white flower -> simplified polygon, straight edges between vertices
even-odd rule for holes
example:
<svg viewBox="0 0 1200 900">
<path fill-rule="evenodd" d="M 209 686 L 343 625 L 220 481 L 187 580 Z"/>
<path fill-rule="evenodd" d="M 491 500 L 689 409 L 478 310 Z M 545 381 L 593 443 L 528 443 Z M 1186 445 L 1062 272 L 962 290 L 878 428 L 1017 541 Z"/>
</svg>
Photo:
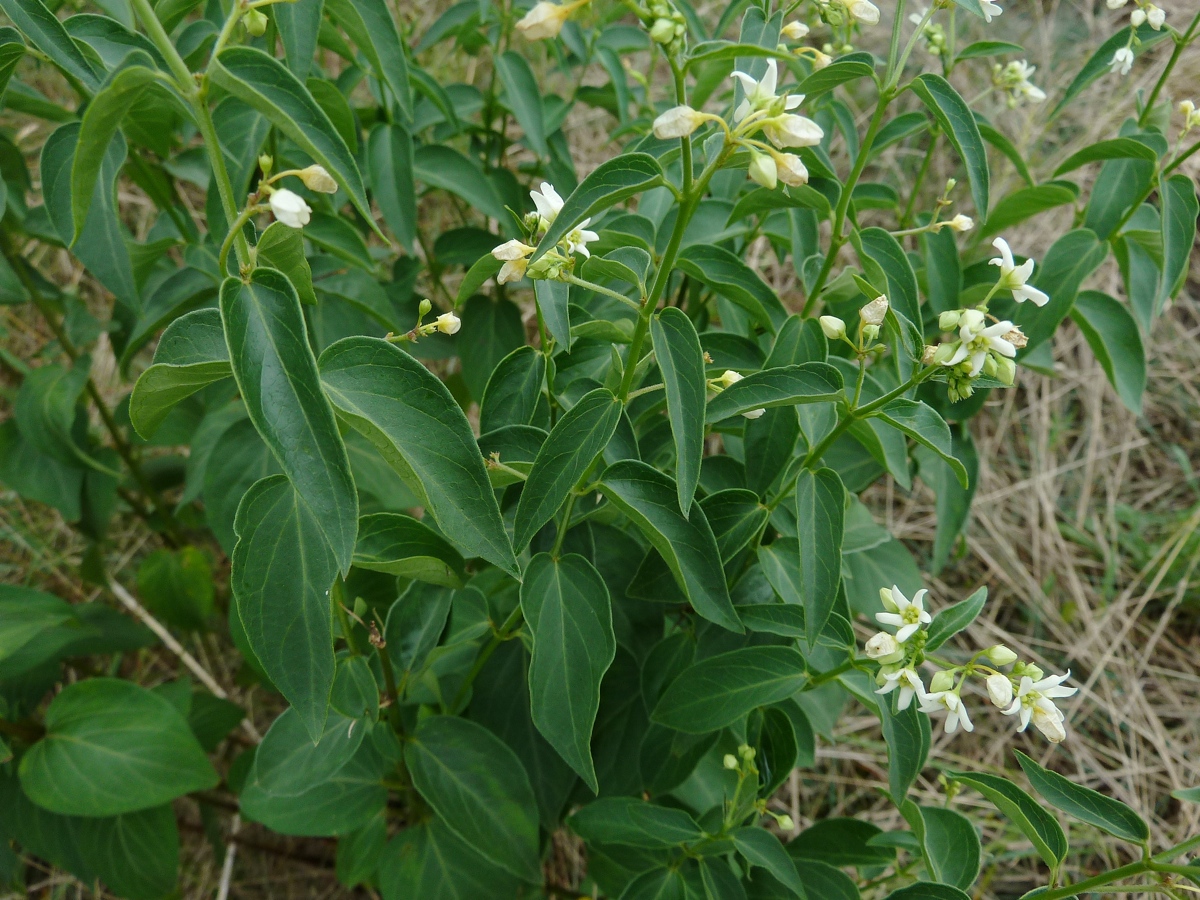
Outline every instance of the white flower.
<svg viewBox="0 0 1200 900">
<path fill-rule="evenodd" d="M 749 177 L 764 188 L 772 190 L 776 187 L 778 175 L 776 163 L 770 155 L 751 149 L 751 160 L 748 171 Z"/>
<path fill-rule="evenodd" d="M 336 182 L 322 166 L 314 164 L 296 173 L 308 189 L 322 193 L 336 193 L 338 187 Z"/>
<path fill-rule="evenodd" d="M 511 261 L 524 258 L 533 253 L 535 248 L 525 244 L 518 240 L 512 239 L 494 248 L 491 253 L 494 258 L 501 261 Z"/>
<path fill-rule="evenodd" d="M 925 16 L 928 12 L 928 7 L 922 6 L 916 11 L 912 13 L 908 16 L 908 21 L 916 26 L 920 26 L 924 20 Z"/>
<path fill-rule="evenodd" d="M 539 225 L 540 229 L 545 230 L 553 223 L 557 215 L 563 207 L 564 201 L 551 184 L 543 181 L 539 190 L 530 191 L 530 195 L 534 203 L 540 219 Z"/>
<path fill-rule="evenodd" d="M 521 280 L 525 275 L 526 270 L 528 266 L 528 261 L 525 257 L 509 261 L 506 261 L 497 275 L 496 279 L 498 284 L 504 284 Z"/>
<path fill-rule="evenodd" d="M 1011 94 L 1014 103 L 1023 100 L 1034 103 L 1045 102 L 1046 94 L 1029 80 L 1037 68 L 1031 65 L 1026 60 L 1012 61 L 1003 68 L 1004 80 Z"/>
<path fill-rule="evenodd" d="M 877 25 L 880 19 L 880 10 L 868 0 L 840 0 L 851 18 L 861 24 L 868 25 Z"/>
<path fill-rule="evenodd" d="M 881 295 L 862 307 L 859 311 L 860 318 L 863 324 L 877 326 L 881 325 L 884 321 L 889 308 L 889 303 L 886 296 Z"/>
<path fill-rule="evenodd" d="M 517 23 L 516 27 L 527 40 L 539 40 L 557 37 L 569 15 L 571 8 L 554 3 L 547 0 L 541 0 Z"/>
<path fill-rule="evenodd" d="M 596 232 L 588 230 L 584 227 L 590 222 L 590 219 L 585 219 L 564 239 L 567 244 L 568 253 L 577 252 L 581 254 L 586 258 L 590 258 L 590 252 L 587 248 L 586 244 L 598 240 L 599 236 Z"/>
<path fill-rule="evenodd" d="M 798 21 L 792 21 L 783 26 L 780 33 L 789 40 L 794 41 L 798 41 L 807 36 L 810 30 L 806 24 Z"/>
<path fill-rule="evenodd" d="M 785 114 L 763 121 L 763 131 L 770 141 L 780 148 L 793 148 L 813 146 L 820 143 L 824 136 L 823 129 L 812 120 L 795 114 Z M 797 104 L 803 100 L 803 95 L 788 96 L 788 102 L 795 100 Z"/>
<path fill-rule="evenodd" d="M 764 408 L 753 409 L 742 414 L 744 418 L 753 420 L 759 418 L 766 413 Z"/>
<path fill-rule="evenodd" d="M 1107 9 L 1114 10 L 1124 7 L 1127 4 L 1128 0 L 1106 0 Z"/>
<path fill-rule="evenodd" d="M 1178 105 L 1178 111 L 1184 119 L 1183 131 L 1189 131 L 1200 124 L 1200 110 L 1197 110 L 1194 102 L 1190 99 L 1181 101 Z"/>
<path fill-rule="evenodd" d="M 986 22 L 990 24 L 993 18 L 1002 14 L 1003 10 L 999 5 L 991 0 L 981 0 L 980 4 Z"/>
<path fill-rule="evenodd" d="M 704 116 L 685 104 L 670 109 L 660 115 L 655 119 L 652 127 L 655 137 L 662 139 L 679 138 L 689 135 L 695 131 L 704 120 Z"/>
<path fill-rule="evenodd" d="M 822 331 L 829 340 L 840 340 L 846 336 L 846 326 L 843 320 L 835 316 L 826 315 L 820 317 L 819 321 Z"/>
<path fill-rule="evenodd" d="M 1019 303 L 1029 299 L 1037 306 L 1042 307 L 1049 301 L 1049 297 L 1038 289 L 1028 286 L 1027 282 L 1034 269 L 1034 261 L 1029 259 L 1019 267 L 1016 266 L 1010 247 L 1003 238 L 996 238 L 992 243 L 1000 252 L 1002 256 L 989 260 L 990 264 L 999 266 L 1001 270 L 999 283 L 1002 288 L 1011 290 L 1015 301 Z"/>
<path fill-rule="evenodd" d="M 902 643 L 908 640 L 921 626 L 932 621 L 930 614 L 924 610 L 923 600 L 928 591 L 922 589 L 917 592 L 911 601 L 906 598 L 897 586 L 893 585 L 890 596 L 896 608 L 895 612 L 878 613 L 875 617 L 879 623 L 897 627 L 896 639 Z"/>
<path fill-rule="evenodd" d="M 920 707 L 920 712 L 931 713 L 944 709 L 949 712 L 944 727 L 945 733 L 950 734 L 956 732 L 961 724 L 964 731 L 971 732 L 974 728 L 961 697 L 956 693 L 949 691 L 942 691 L 928 694 Z"/>
<path fill-rule="evenodd" d="M 972 218 L 964 214 L 958 214 L 945 224 L 953 231 L 961 233 L 972 230 L 974 226 L 974 222 Z"/>
<path fill-rule="evenodd" d="M 904 657 L 904 650 L 901 644 L 897 642 L 894 636 L 886 632 L 879 632 L 867 641 L 865 645 L 865 652 L 867 657 L 884 665 L 899 662 Z"/>
<path fill-rule="evenodd" d="M 1054 699 L 1069 697 L 1077 692 L 1078 688 L 1067 688 L 1060 686 L 1070 675 L 1069 670 L 1066 674 L 1058 676 L 1047 676 L 1035 681 L 1028 674 L 1022 677 L 1015 697 L 1010 707 L 1002 712 L 1006 715 L 1019 715 L 1020 725 L 1017 732 L 1025 731 L 1031 721 L 1052 742 L 1060 742 L 1066 737 L 1063 726 L 1064 716 L 1054 703 Z"/>
<path fill-rule="evenodd" d="M 740 71 L 731 72 L 731 76 L 739 81 L 744 89 L 745 97 L 735 111 L 735 122 L 740 122 L 752 112 L 769 107 L 776 99 L 777 75 L 778 77 L 776 60 L 770 58 L 767 62 L 766 71 L 760 80 L 756 80 L 751 76 Z M 799 105 L 803 96 L 790 96 L 785 98 L 784 110 L 790 110 Z"/>
<path fill-rule="evenodd" d="M 1132 11 L 1130 15 L 1130 23 L 1135 28 L 1139 27 L 1147 21 L 1147 14 L 1145 10 L 1138 8 Z"/>
<path fill-rule="evenodd" d="M 1134 56 L 1130 48 L 1126 47 L 1117 49 L 1110 63 L 1110 73 L 1124 75 L 1128 74 L 1134 61 Z"/>
<path fill-rule="evenodd" d="M 1166 12 L 1153 4 L 1148 4 L 1146 11 L 1146 20 L 1155 31 L 1160 30 L 1165 23 Z"/>
<path fill-rule="evenodd" d="M 995 353 L 1002 357 L 1010 359 L 1015 358 L 1017 348 L 1006 336 L 1015 328 L 1012 322 L 1006 320 L 984 327 L 983 315 L 977 310 L 966 310 L 962 317 L 959 333 L 960 339 L 952 355 L 941 361 L 942 365 L 949 367 L 956 366 L 969 358 L 970 362 L 969 377 L 973 378 L 981 372 L 990 353 Z"/>
<path fill-rule="evenodd" d="M 818 50 L 813 52 L 813 67 L 814 71 L 818 71 L 830 65 L 833 60 L 828 54 Z"/>
<path fill-rule="evenodd" d="M 443 334 L 452 335 L 458 332 L 461 327 L 461 320 L 453 313 L 443 313 L 436 318 L 435 323 L 437 330 Z"/>
<path fill-rule="evenodd" d="M 726 370 L 717 381 L 726 389 L 744 378 L 741 374 L 733 370 Z M 745 412 L 741 415 L 748 419 L 756 419 L 762 416 L 765 412 L 765 408 L 760 408 Z"/>
<path fill-rule="evenodd" d="M 793 187 L 807 184 L 809 175 L 807 168 L 797 155 L 788 153 L 774 154 L 779 179 L 789 186 Z"/>
<path fill-rule="evenodd" d="M 1000 673 L 989 675 L 985 682 L 990 700 L 998 708 L 1005 709 L 1011 704 L 1013 697 L 1013 692 L 1011 680 L 1007 675 Z"/>
<path fill-rule="evenodd" d="M 311 209 L 302 197 L 288 189 L 277 189 L 270 194 L 269 203 L 272 213 L 277 220 L 290 227 L 298 229 L 308 224 L 311 216 Z"/>
<path fill-rule="evenodd" d="M 879 675 L 882 679 L 883 686 L 874 693 L 879 694 L 888 694 L 898 688 L 900 692 L 897 701 L 897 709 L 902 711 L 908 708 L 914 696 L 922 703 L 926 702 L 927 695 L 923 683 L 915 669 L 910 666 L 902 668 L 894 667 L 889 671 L 888 666 L 881 670 Z"/>
</svg>

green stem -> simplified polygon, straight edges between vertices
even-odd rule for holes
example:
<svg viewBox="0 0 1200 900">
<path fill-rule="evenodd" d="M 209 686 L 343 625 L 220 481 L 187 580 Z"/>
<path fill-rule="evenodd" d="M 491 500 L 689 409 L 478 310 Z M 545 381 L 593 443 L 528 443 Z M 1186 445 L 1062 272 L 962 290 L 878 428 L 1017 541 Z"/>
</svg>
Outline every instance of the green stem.
<svg viewBox="0 0 1200 900">
<path fill-rule="evenodd" d="M 259 204 L 249 204 L 238 214 L 222 243 L 218 258 L 218 269 L 224 277 L 227 271 L 227 261 L 229 252 L 236 237 L 240 234 L 245 223 L 249 221 L 252 216 L 263 209 Z"/>
<path fill-rule="evenodd" d="M 242 0 L 234 0 L 233 8 L 222 29 L 210 53 L 209 68 L 211 68 L 213 62 L 232 37 L 235 28 L 243 13 Z"/>
<path fill-rule="evenodd" d="M 926 11 L 921 21 L 916 27 L 894 68 L 889 67 L 887 80 L 884 92 L 892 92 L 898 83 L 910 55 L 917 41 L 921 36 L 932 17 L 938 7 L 936 1 Z M 897 16 L 901 12 L 898 7 Z"/>
<path fill-rule="evenodd" d="M 1076 883 L 1049 890 L 1039 895 L 1038 900 L 1061 900 L 1085 893 L 1095 888 L 1101 887 L 1122 879 L 1139 875 L 1149 870 L 1149 865 L 1144 861 L 1138 861 L 1130 864 Z"/>
<path fill-rule="evenodd" d="M 501 643 L 511 638 L 523 622 L 523 612 L 519 601 L 499 629 L 495 630 L 488 642 L 481 651 L 456 694 L 449 712 L 454 713 L 460 710 L 466 698 L 466 694 L 488 660 Z"/>
<path fill-rule="evenodd" d="M 148 0 L 132 0 L 133 8 L 151 40 L 162 55 L 175 78 L 179 89 L 187 99 L 194 100 L 197 93 L 195 77 L 175 47 Z"/>
<path fill-rule="evenodd" d="M 1200 11 L 1193 19 L 1185 33 L 1174 37 L 1174 49 L 1165 67 L 1148 98 L 1138 121 L 1139 127 L 1144 127 L 1165 84 L 1181 56 L 1184 49 L 1189 45 L 1200 22 Z"/>
<path fill-rule="evenodd" d="M 815 689 L 828 682 L 835 679 L 842 674 L 855 668 L 855 659 L 848 659 L 831 669 L 814 674 L 805 684 L 802 689 L 805 691 Z"/>
<path fill-rule="evenodd" d="M 1161 862 L 1176 858 L 1190 850 L 1200 846 L 1200 834 L 1197 834 L 1174 846 L 1154 855 L 1152 859 L 1157 862 Z"/>
<path fill-rule="evenodd" d="M 1162 171 L 1163 176 L 1168 175 L 1199 150 L 1200 150 L 1200 141 L 1197 141 L 1186 150 L 1179 155 L 1166 167 Z"/>
<path fill-rule="evenodd" d="M 558 560 L 566 534 L 570 526 L 570 522 L 571 516 L 576 499 L 576 494 L 573 492 L 568 495 L 562 517 L 557 527 L 557 531 L 555 541 L 550 554 L 553 559 Z"/>
<path fill-rule="evenodd" d="M 899 225 L 902 230 L 909 227 L 916 201 L 931 164 L 941 130 L 935 125 L 931 130 L 930 137 L 930 142 L 920 168 L 915 178 L 909 199 L 905 209 L 901 217 Z"/>
<path fill-rule="evenodd" d="M 352 655 L 357 656 L 361 655 L 361 651 L 353 634 L 352 625 L 347 614 L 344 603 L 345 594 L 343 581 L 340 577 L 335 579 L 331 591 L 331 599 L 343 636 Z"/>
<path fill-rule="evenodd" d="M 234 235 L 234 245 L 240 265 L 248 267 L 251 263 L 248 243 L 240 228 L 234 229 L 233 225 L 239 217 L 238 205 L 227 170 L 214 123 L 206 99 L 206 90 L 193 101 L 199 127 L 202 135 L 217 184 L 219 194 L 226 221 Z"/>
<path fill-rule="evenodd" d="M 636 310 L 640 311 L 641 305 L 616 291 L 565 272 L 560 278 L 565 282 L 615 299 Z"/>
</svg>

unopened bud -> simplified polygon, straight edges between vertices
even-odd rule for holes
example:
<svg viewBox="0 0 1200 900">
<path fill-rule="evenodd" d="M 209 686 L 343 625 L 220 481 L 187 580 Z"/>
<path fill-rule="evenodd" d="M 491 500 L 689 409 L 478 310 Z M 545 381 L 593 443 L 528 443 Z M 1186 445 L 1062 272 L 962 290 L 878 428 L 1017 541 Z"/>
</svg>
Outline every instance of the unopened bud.
<svg viewBox="0 0 1200 900">
<path fill-rule="evenodd" d="M 938 322 L 940 331 L 953 331 L 960 325 L 961 313 L 957 310 L 943 312 L 940 314 Z"/>
<path fill-rule="evenodd" d="M 958 214 L 951 219 L 947 224 L 950 229 L 957 232 L 967 232 L 974 228 L 974 222 L 972 218 L 964 214 Z"/>
<path fill-rule="evenodd" d="M 248 33 L 253 36 L 258 37 L 265 33 L 268 23 L 267 16 L 257 9 L 250 9 L 244 14 L 243 23 Z"/>
<path fill-rule="evenodd" d="M 1016 369 L 1016 365 L 1014 361 L 1006 357 L 1001 357 L 996 360 L 996 368 L 995 377 L 1006 385 L 1011 387 L 1015 383 Z"/>
<path fill-rule="evenodd" d="M 452 335 L 458 332 L 461 327 L 461 320 L 453 313 L 445 313 L 438 316 L 435 322 L 438 331 L 447 335 Z"/>
<path fill-rule="evenodd" d="M 261 154 L 258 159 L 258 164 L 263 176 L 265 177 L 269 175 L 273 166 L 273 158 L 268 154 Z"/>
<path fill-rule="evenodd" d="M 703 116 L 691 107 L 684 105 L 680 105 L 666 111 L 655 119 L 652 128 L 655 137 L 662 139 L 680 138 L 692 134 L 704 120 Z"/>
<path fill-rule="evenodd" d="M 791 831 L 795 830 L 795 824 L 793 819 L 789 815 L 785 814 L 778 817 L 776 821 L 780 829 L 784 831 Z"/>
<path fill-rule="evenodd" d="M 1018 657 L 1014 651 L 1002 644 L 998 644 L 989 648 L 985 651 L 985 655 L 990 662 L 996 665 L 1006 665 L 1015 661 Z"/>
<path fill-rule="evenodd" d="M 314 164 L 296 173 L 308 189 L 318 192 L 331 194 L 336 192 L 338 188 L 337 184 L 326 169 L 319 165 Z"/>
<path fill-rule="evenodd" d="M 780 33 L 789 40 L 796 41 L 800 40 L 807 36 L 810 30 L 806 24 L 798 21 L 792 21 L 783 26 Z"/>
<path fill-rule="evenodd" d="M 741 374 L 733 370 L 727 370 L 721 375 L 719 381 L 726 389 L 744 378 Z"/>
<path fill-rule="evenodd" d="M 846 326 L 843 320 L 835 316 L 826 315 L 820 317 L 819 321 L 822 331 L 829 340 L 839 340 L 845 337 L 846 333 Z"/>
<path fill-rule="evenodd" d="M 930 682 L 930 692 L 944 692 L 952 689 L 954 684 L 955 676 L 954 672 L 950 670 L 944 670 L 936 672 Z"/>
<path fill-rule="evenodd" d="M 879 632 L 867 641 L 864 648 L 867 657 L 880 663 L 886 665 L 898 662 L 904 657 L 904 648 L 896 640 L 892 634 L 885 632 Z"/>
<path fill-rule="evenodd" d="M 947 195 L 953 191 L 957 184 L 957 180 L 954 178 L 949 178 L 946 183 L 945 188 L 943 193 Z"/>
<path fill-rule="evenodd" d="M 748 176 L 758 184 L 769 190 L 774 190 L 777 184 L 778 172 L 775 160 L 769 155 L 751 149 L 751 160 L 748 171 Z"/>
<path fill-rule="evenodd" d="M 726 769 L 732 770 L 736 770 L 739 765 L 737 758 L 732 754 L 725 754 L 723 758 L 723 764 Z"/>
<path fill-rule="evenodd" d="M 666 44 L 670 42 L 675 36 L 675 24 L 671 19 L 665 18 L 660 18 L 655 20 L 649 31 L 650 37 L 655 43 Z"/>
<path fill-rule="evenodd" d="M 863 338 L 867 341 L 873 341 L 877 339 L 880 333 L 880 326 L 871 324 L 869 325 L 864 325 L 862 329 Z"/>
<path fill-rule="evenodd" d="M 989 697 L 994 705 L 999 708 L 1006 708 L 1011 704 L 1013 695 L 1011 679 L 1006 675 L 997 673 L 988 677 L 985 682 Z"/>
<path fill-rule="evenodd" d="M 888 298 L 884 295 L 880 295 L 859 310 L 860 319 L 864 325 L 873 326 L 880 326 L 884 321 L 889 308 Z"/>
<path fill-rule="evenodd" d="M 880 600 L 885 610 L 889 612 L 894 612 L 898 611 L 898 606 L 894 601 L 891 588 L 884 587 L 879 590 Z"/>
<path fill-rule="evenodd" d="M 431 312 L 432 306 L 431 302 L 428 298 L 420 300 L 418 308 L 419 317 L 423 317 Z"/>
<path fill-rule="evenodd" d="M 932 364 L 945 365 L 953 358 L 959 347 L 959 342 L 955 342 L 943 343 L 938 346 L 932 358 Z"/>
</svg>

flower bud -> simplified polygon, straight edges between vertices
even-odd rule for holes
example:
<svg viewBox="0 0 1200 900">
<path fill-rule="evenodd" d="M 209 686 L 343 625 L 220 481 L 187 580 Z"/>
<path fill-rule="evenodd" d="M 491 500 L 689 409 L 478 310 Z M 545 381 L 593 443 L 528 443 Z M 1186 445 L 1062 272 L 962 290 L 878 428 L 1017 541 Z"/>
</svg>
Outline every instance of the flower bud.
<svg viewBox="0 0 1200 900">
<path fill-rule="evenodd" d="M 422 318 L 427 315 L 428 315 L 432 308 L 432 303 L 428 298 L 424 298 L 419 303 L 418 309 L 419 317 Z"/>
<path fill-rule="evenodd" d="M 898 612 L 898 606 L 894 601 L 891 588 L 885 587 L 879 589 L 880 600 L 885 610 L 889 612 Z"/>
<path fill-rule="evenodd" d="M 749 761 L 754 759 L 756 755 L 756 752 L 754 748 L 747 744 L 743 744 L 738 747 L 738 755 L 744 760 Z"/>
<path fill-rule="evenodd" d="M 1123 7 L 1127 4 L 1128 0 L 1106 0 L 1106 5 L 1108 9 L 1115 10 Z"/>
<path fill-rule="evenodd" d="M 725 754 L 723 758 L 723 766 L 727 769 L 732 770 L 736 770 L 739 765 L 737 758 L 732 754 Z"/>
<path fill-rule="evenodd" d="M 978 309 L 971 309 L 963 310 L 960 317 L 960 326 L 973 333 L 978 332 L 984 327 L 986 321 L 984 313 Z"/>
<path fill-rule="evenodd" d="M 1066 735 L 1061 713 L 1056 715 L 1038 706 L 1034 706 L 1032 714 L 1032 722 L 1051 743 L 1059 743 L 1065 740 Z"/>
<path fill-rule="evenodd" d="M 255 37 L 261 36 L 265 33 L 268 24 L 268 20 L 267 16 L 257 9 L 249 9 L 245 14 L 242 20 L 248 34 Z"/>
<path fill-rule="evenodd" d="M 887 296 L 881 295 L 862 307 L 859 311 L 860 318 L 863 324 L 869 326 L 880 326 L 884 321 L 889 308 Z"/>
<path fill-rule="evenodd" d="M 758 408 L 742 413 L 743 417 L 751 420 L 759 418 L 765 414 L 765 408 Z"/>
<path fill-rule="evenodd" d="M 996 370 L 995 377 L 1006 385 L 1011 387 L 1015 383 L 1016 369 L 1016 365 L 1014 361 L 1006 357 L 998 357 L 995 362 Z"/>
<path fill-rule="evenodd" d="M 879 632 L 868 640 L 864 646 L 864 650 L 867 657 L 884 665 L 898 662 L 904 657 L 904 650 L 892 634 L 885 632 Z"/>
<path fill-rule="evenodd" d="M 726 389 L 744 378 L 741 374 L 733 370 L 727 370 L 721 375 L 719 381 Z"/>
<path fill-rule="evenodd" d="M 935 673 L 930 682 L 929 692 L 942 692 L 951 690 L 953 688 L 955 679 L 955 673 L 950 670 L 943 670 Z"/>
<path fill-rule="evenodd" d="M 947 224 L 950 229 L 960 233 L 970 231 L 974 226 L 974 222 L 972 218 L 964 214 L 958 214 L 951 219 Z"/>
<path fill-rule="evenodd" d="M 787 39 L 793 41 L 798 41 L 807 36 L 810 30 L 806 24 L 798 21 L 792 21 L 783 26 L 780 33 Z"/>
<path fill-rule="evenodd" d="M 818 71 L 830 65 L 833 60 L 828 54 L 820 51 L 815 51 L 813 58 L 813 65 L 814 71 Z"/>
<path fill-rule="evenodd" d="M 933 355 L 932 364 L 941 365 L 946 365 L 954 356 L 958 349 L 960 342 L 955 341 L 940 344 Z"/>
<path fill-rule="evenodd" d="M 769 155 L 752 150 L 752 154 L 748 174 L 751 179 L 768 190 L 773 190 L 777 184 L 777 169 L 774 159 Z"/>
<path fill-rule="evenodd" d="M 866 25 L 877 25 L 880 19 L 880 10 L 867 0 L 842 0 L 848 13 L 858 23 Z"/>
<path fill-rule="evenodd" d="M 957 184 L 957 180 L 954 178 L 948 178 L 945 185 L 944 191 L 944 195 L 949 195 L 955 188 Z"/>
<path fill-rule="evenodd" d="M 938 321 L 940 331 L 952 331 L 958 328 L 961 316 L 961 312 L 957 310 L 952 310 L 941 313 Z"/>
<path fill-rule="evenodd" d="M 1012 682 L 1006 674 L 997 673 L 990 676 L 986 679 L 986 686 L 990 700 L 997 708 L 1006 708 L 1011 704 L 1013 696 Z"/>
<path fill-rule="evenodd" d="M 516 26 L 526 40 L 539 40 L 557 37 L 569 15 L 571 9 L 546 0 L 541 0 L 518 22 Z"/>
<path fill-rule="evenodd" d="M 315 163 L 296 173 L 307 188 L 316 192 L 329 194 L 336 193 L 338 185 L 325 168 Z"/>
<path fill-rule="evenodd" d="M 680 105 L 666 111 L 655 119 L 652 127 L 655 137 L 662 139 L 680 138 L 692 134 L 703 121 L 703 116 L 691 107 L 684 105 Z"/>
<path fill-rule="evenodd" d="M 270 194 L 269 203 L 271 210 L 276 219 L 289 227 L 299 229 L 308 224 L 311 216 L 311 209 L 301 196 L 287 189 L 277 189 Z"/>
<path fill-rule="evenodd" d="M 1160 30 L 1165 23 L 1165 11 L 1151 3 L 1147 8 L 1146 13 L 1146 20 L 1155 31 Z"/>
<path fill-rule="evenodd" d="M 1044 676 L 1043 670 L 1035 664 L 1029 663 L 1019 662 L 1012 670 L 1014 676 L 1018 678 L 1027 676 L 1035 682 L 1041 680 Z"/>
<path fill-rule="evenodd" d="M 270 175 L 273 165 L 273 158 L 268 154 L 261 154 L 258 159 L 258 164 L 264 178 Z"/>
<path fill-rule="evenodd" d="M 461 320 L 453 313 L 445 313 L 438 316 L 435 322 L 438 331 L 447 335 L 452 335 L 458 332 L 461 327 Z"/>
<path fill-rule="evenodd" d="M 779 179 L 785 184 L 792 187 L 807 184 L 809 176 L 808 170 L 798 156 L 788 153 L 774 154 Z"/>
<path fill-rule="evenodd" d="M 873 325 L 864 325 L 862 329 L 862 334 L 864 339 L 869 342 L 876 340 L 880 333 L 880 326 L 871 324 Z"/>
<path fill-rule="evenodd" d="M 654 42 L 660 44 L 666 44 L 673 40 L 675 36 L 675 24 L 670 18 L 660 18 L 655 20 L 649 31 L 649 35 Z"/>
<path fill-rule="evenodd" d="M 998 644 L 989 648 L 985 651 L 985 655 L 989 661 L 995 665 L 1006 665 L 1017 660 L 1018 656 L 1013 650 L 1002 644 Z"/>
<path fill-rule="evenodd" d="M 819 321 L 822 331 L 829 340 L 840 340 L 846 336 L 846 326 L 843 320 L 835 316 L 826 315 L 820 317 Z"/>
<path fill-rule="evenodd" d="M 795 822 L 789 815 L 785 814 L 778 817 L 776 821 L 780 829 L 784 831 L 791 831 L 795 830 Z"/>
</svg>

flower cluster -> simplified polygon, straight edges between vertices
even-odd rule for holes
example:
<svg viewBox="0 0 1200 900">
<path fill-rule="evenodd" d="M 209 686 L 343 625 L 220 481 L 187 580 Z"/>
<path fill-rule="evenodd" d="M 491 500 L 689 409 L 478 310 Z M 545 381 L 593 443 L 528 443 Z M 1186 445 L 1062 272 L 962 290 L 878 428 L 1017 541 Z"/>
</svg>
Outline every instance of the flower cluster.
<svg viewBox="0 0 1200 900">
<path fill-rule="evenodd" d="M 299 229 L 308 224 L 311 218 L 312 209 L 299 194 L 285 188 L 273 187 L 275 181 L 292 174 L 300 179 L 307 189 L 320 193 L 335 194 L 338 188 L 336 182 L 323 166 L 313 164 L 304 169 L 284 171 L 263 180 L 259 190 L 268 193 L 268 204 L 273 215 L 276 219 L 289 227 Z M 270 157 L 265 156 L 259 160 L 265 176 L 268 175 L 271 167 Z"/>
<path fill-rule="evenodd" d="M 858 343 L 852 342 L 848 336 L 846 324 L 841 318 L 829 314 L 819 317 L 819 324 L 827 339 L 845 342 L 854 349 L 857 354 L 864 355 L 872 351 L 871 344 L 877 339 L 890 307 L 888 299 L 885 295 L 881 295 L 859 309 Z"/>
<path fill-rule="evenodd" d="M 720 392 L 742 380 L 744 376 L 733 370 L 726 370 L 720 377 L 708 379 L 707 384 L 708 389 L 715 394 Z M 765 413 L 765 407 L 747 411 L 742 414 L 746 419 L 757 419 Z"/>
<path fill-rule="evenodd" d="M 926 51 L 932 55 L 941 58 L 948 50 L 947 37 L 943 26 L 927 20 L 929 8 L 923 8 L 910 14 L 908 18 L 911 23 L 919 28 L 923 26 L 921 35 Z"/>
<path fill-rule="evenodd" d="M 1178 102 L 1177 110 L 1184 120 L 1180 135 L 1181 137 L 1186 134 L 1192 129 L 1200 125 L 1200 112 L 1193 101 L 1189 99 Z"/>
<path fill-rule="evenodd" d="M 756 183 L 773 190 L 779 180 L 793 187 L 807 183 L 809 172 L 797 155 L 780 150 L 813 146 L 820 143 L 824 136 L 823 129 L 812 120 L 791 112 L 803 102 L 804 96 L 785 93 L 776 95 L 778 71 L 776 60 L 770 59 L 760 80 L 740 71 L 734 71 L 731 76 L 740 83 L 745 95 L 734 111 L 734 142 L 749 150 L 751 157 L 749 175 Z M 752 137 L 760 130 L 767 139 L 769 144 Z"/>
<path fill-rule="evenodd" d="M 531 269 L 527 259 L 537 250 L 537 242 L 547 231 L 563 208 L 564 200 L 549 182 L 543 182 L 538 190 L 531 191 L 530 195 L 535 205 L 535 211 L 526 216 L 524 224 L 531 243 L 517 239 L 510 240 L 494 248 L 492 254 L 494 258 L 504 263 L 497 276 L 497 282 L 503 284 L 520 280 L 528 274 L 533 279 L 557 279 L 572 266 L 574 252 L 590 258 L 588 243 L 598 240 L 598 235 L 586 228 L 591 219 L 585 219 L 559 241 L 557 247 L 544 254 Z"/>
<path fill-rule="evenodd" d="M 867 657 L 880 665 L 876 676 L 877 694 L 884 695 L 897 692 L 896 709 L 905 711 L 916 698 L 921 712 L 929 714 L 946 712 L 945 733 L 975 730 L 963 696 L 963 688 L 971 677 L 982 678 L 989 700 L 1006 715 L 1019 717 L 1018 732 L 1024 732 L 1031 722 L 1050 742 L 1057 743 L 1066 738 L 1065 717 L 1053 701 L 1074 695 L 1078 689 L 1061 686 L 1071 673 L 1047 677 L 1038 666 L 1018 660 L 1017 654 L 1004 645 L 996 645 L 977 653 L 965 665 L 953 665 L 926 655 L 927 629 L 933 618 L 923 605 L 928 591 L 920 590 L 909 600 L 897 586 L 879 590 L 885 611 L 876 615 L 876 620 L 896 632 L 881 631 L 865 642 L 864 652 Z M 943 666 L 930 678 L 928 690 L 919 669 L 926 664 Z M 997 669 L 1015 663 L 1007 674 Z"/>
<path fill-rule="evenodd" d="M 1036 71 L 1036 67 L 1029 65 L 1026 60 L 1017 60 L 1004 65 L 997 63 L 993 65 L 992 80 L 994 88 L 1006 94 L 1006 102 L 1009 108 L 1014 108 L 1023 103 L 1043 103 L 1047 97 L 1044 91 L 1029 81 L 1029 77 Z"/>
<path fill-rule="evenodd" d="M 650 40 L 662 46 L 668 54 L 674 56 L 683 49 L 687 29 L 685 17 L 674 5 L 666 0 L 651 0 L 647 5 Z"/>
<path fill-rule="evenodd" d="M 1149 24 L 1153 30 L 1161 30 L 1165 23 L 1166 11 L 1147 0 L 1135 0 L 1135 7 L 1130 14 L 1130 25 L 1135 29 L 1144 24 Z M 1106 0 L 1107 7 L 1111 10 L 1121 9 L 1127 5 L 1130 0 Z"/>
</svg>

